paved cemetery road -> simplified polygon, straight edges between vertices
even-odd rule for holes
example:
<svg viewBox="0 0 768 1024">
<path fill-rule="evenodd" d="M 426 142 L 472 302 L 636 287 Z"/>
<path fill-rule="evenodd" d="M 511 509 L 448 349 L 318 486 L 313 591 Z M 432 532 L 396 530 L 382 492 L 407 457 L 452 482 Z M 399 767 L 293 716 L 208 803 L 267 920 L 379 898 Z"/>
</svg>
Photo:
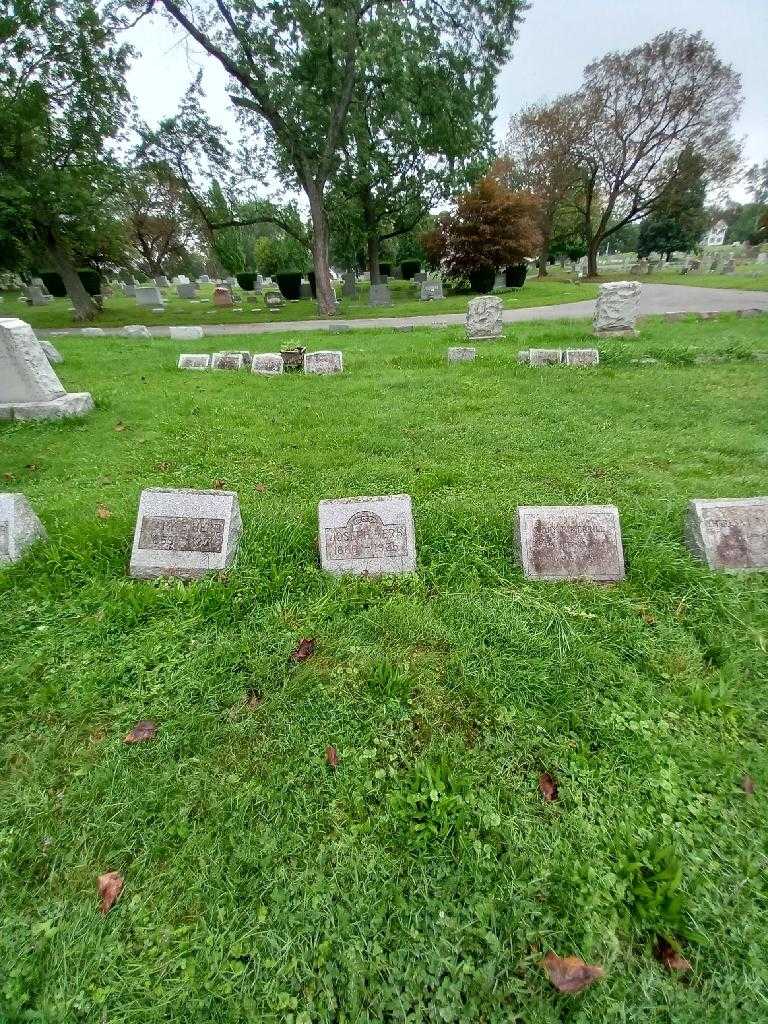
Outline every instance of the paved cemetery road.
<svg viewBox="0 0 768 1024">
<path fill-rule="evenodd" d="M 768 312 L 768 291 L 751 291 L 644 283 L 640 301 L 640 315 L 651 315 L 676 312 L 722 312 L 758 309 Z M 462 325 L 466 319 L 463 313 L 418 316 L 363 318 L 359 319 L 291 321 L 261 324 L 204 324 L 205 336 L 291 333 L 339 328 L 342 324 L 353 328 L 382 329 L 413 326 L 420 327 Z M 504 309 L 503 321 L 509 323 L 526 321 L 591 318 L 594 310 L 595 300 L 519 309 Z M 150 329 L 154 337 L 168 336 L 169 327 L 159 326 Z M 78 333 L 74 330 L 38 331 L 39 336 Z M 105 334 L 116 333 L 120 328 L 104 328 Z"/>
</svg>

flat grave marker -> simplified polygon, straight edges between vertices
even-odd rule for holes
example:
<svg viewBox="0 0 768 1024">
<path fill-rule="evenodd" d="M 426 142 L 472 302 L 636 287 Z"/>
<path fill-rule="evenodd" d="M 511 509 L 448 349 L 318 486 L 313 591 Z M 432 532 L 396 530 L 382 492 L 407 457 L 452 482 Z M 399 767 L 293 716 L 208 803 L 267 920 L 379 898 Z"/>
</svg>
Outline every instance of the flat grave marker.
<svg viewBox="0 0 768 1024">
<path fill-rule="evenodd" d="M 323 351 L 309 352 L 305 353 L 303 367 L 306 374 L 339 374 L 343 372 L 343 357 L 341 351 Z"/>
<path fill-rule="evenodd" d="M 449 363 L 453 363 L 470 362 L 475 360 L 477 355 L 477 349 L 472 347 L 459 346 L 449 347 L 447 351 L 447 358 Z"/>
<path fill-rule="evenodd" d="M 211 363 L 211 356 L 208 354 L 180 354 L 177 365 L 178 369 L 193 370 L 209 370 Z"/>
<path fill-rule="evenodd" d="M 251 372 L 255 374 L 269 376 L 283 374 L 285 368 L 282 356 L 278 353 L 257 353 L 252 356 L 251 368 Z"/>
<path fill-rule="evenodd" d="M 768 569 L 768 496 L 738 499 L 695 499 L 689 502 L 685 523 L 685 541 L 691 552 L 713 570 L 720 571 L 743 572 Z"/>
<path fill-rule="evenodd" d="M 566 580 L 590 580 L 600 582 L 611 582 L 623 580 L 625 576 L 624 560 L 618 509 L 613 506 L 520 506 L 517 511 L 516 545 L 524 576 L 529 579 L 549 581 Z"/>
<path fill-rule="evenodd" d="M 323 500 L 318 505 L 319 542 L 321 565 L 325 570 L 337 574 L 374 575 L 415 572 L 416 568 L 415 532 L 411 496 L 403 494 L 386 496 Z"/>
<path fill-rule="evenodd" d="M 599 353 L 597 349 L 591 348 L 585 348 L 583 349 L 566 349 L 564 355 L 564 361 L 566 365 L 577 366 L 593 366 L 599 364 Z"/>
<path fill-rule="evenodd" d="M 215 370 L 221 370 L 238 371 L 243 369 L 244 363 L 243 353 L 239 352 L 217 352 L 212 354 L 211 367 Z"/>
</svg>

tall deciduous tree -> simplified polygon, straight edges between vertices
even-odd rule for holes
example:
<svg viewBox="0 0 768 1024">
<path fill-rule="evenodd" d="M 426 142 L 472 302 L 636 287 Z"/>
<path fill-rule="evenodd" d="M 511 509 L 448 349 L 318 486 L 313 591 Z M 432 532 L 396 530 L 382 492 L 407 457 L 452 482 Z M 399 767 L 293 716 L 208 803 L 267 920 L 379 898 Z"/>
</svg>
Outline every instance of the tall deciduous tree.
<svg viewBox="0 0 768 1024">
<path fill-rule="evenodd" d="M 189 0 L 154 0 L 209 54 L 218 61 L 230 77 L 232 100 L 244 114 L 255 116 L 275 146 L 277 162 L 286 180 L 298 184 L 307 196 L 312 226 L 312 248 L 320 310 L 329 314 L 335 306 L 330 280 L 328 219 L 325 192 L 340 163 L 344 143 L 348 136 L 348 117 L 355 90 L 378 49 L 382 34 L 391 39 L 393 26 L 401 26 L 402 45 L 407 45 L 415 26 L 431 31 L 459 54 L 485 54 L 487 61 L 501 61 L 506 52 L 504 34 L 498 27 L 506 23 L 511 33 L 521 0 L 414 0 L 406 5 L 393 0 L 319 0 L 311 4 L 296 0 Z"/>
<path fill-rule="evenodd" d="M 584 220 L 589 275 L 597 274 L 597 254 L 603 241 L 627 223 L 641 218 L 656 207 L 678 171 L 680 154 L 687 149 L 702 157 L 706 182 L 725 180 L 732 172 L 738 157 L 738 147 L 732 132 L 741 103 L 741 76 L 719 59 L 713 46 L 700 34 L 673 29 L 630 51 L 610 53 L 586 67 L 583 86 L 572 102 L 579 116 L 573 140 L 575 160 L 581 170 L 582 184 L 579 206 Z"/>
<path fill-rule="evenodd" d="M 129 50 L 116 42 L 114 33 L 90 0 L 17 0 L 0 20 L 0 259 L 6 265 L 50 263 L 61 276 L 78 319 L 87 320 L 98 314 L 98 304 L 87 294 L 77 273 L 77 264 L 103 247 L 106 236 L 120 226 L 113 212 L 123 175 L 108 148 L 119 129 L 127 97 L 123 78 Z"/>
<path fill-rule="evenodd" d="M 669 259 L 674 251 L 690 252 L 697 246 L 707 225 L 708 217 L 704 209 L 706 186 L 703 178 L 704 162 L 701 156 L 687 149 L 679 156 L 677 172 L 663 192 L 651 215 L 641 222 L 637 247 L 638 256 L 645 257 L 654 251 L 662 253 Z"/>
</svg>

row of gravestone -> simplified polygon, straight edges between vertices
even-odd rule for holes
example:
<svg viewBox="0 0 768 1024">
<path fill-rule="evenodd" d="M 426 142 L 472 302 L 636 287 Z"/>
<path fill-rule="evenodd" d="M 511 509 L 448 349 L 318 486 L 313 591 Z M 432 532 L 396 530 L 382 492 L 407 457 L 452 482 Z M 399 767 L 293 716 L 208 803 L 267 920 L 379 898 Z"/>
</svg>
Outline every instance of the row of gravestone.
<svg viewBox="0 0 768 1024">
<path fill-rule="evenodd" d="M 245 350 L 218 352 L 212 354 L 198 353 L 180 354 L 177 368 L 184 370 L 224 370 L 237 371 L 248 369 L 254 374 L 270 376 L 281 374 L 286 370 L 286 353 L 251 353 Z M 333 350 L 321 350 L 312 352 L 302 352 L 301 370 L 308 374 L 339 374 L 343 372 L 343 356 L 341 351 Z"/>
<path fill-rule="evenodd" d="M 141 492 L 129 569 L 133 578 L 177 577 L 191 580 L 230 568 L 236 556 L 242 525 L 237 493 L 219 490 L 152 489 Z M 618 508 L 605 506 L 519 506 L 516 513 L 515 546 L 524 577 L 531 580 L 617 582 L 626 576 Z M 411 496 L 404 494 L 324 500 L 318 504 L 318 542 L 321 566 L 330 573 L 368 576 L 415 572 L 418 566 Z M 745 571 L 768 570 L 768 496 L 743 499 L 696 499 L 689 503 L 683 534 L 689 550 L 712 570 Z M 26 498 L 22 494 L 0 493 L 0 563 L 17 562 L 32 543 L 46 538 L 45 530 Z"/>
</svg>

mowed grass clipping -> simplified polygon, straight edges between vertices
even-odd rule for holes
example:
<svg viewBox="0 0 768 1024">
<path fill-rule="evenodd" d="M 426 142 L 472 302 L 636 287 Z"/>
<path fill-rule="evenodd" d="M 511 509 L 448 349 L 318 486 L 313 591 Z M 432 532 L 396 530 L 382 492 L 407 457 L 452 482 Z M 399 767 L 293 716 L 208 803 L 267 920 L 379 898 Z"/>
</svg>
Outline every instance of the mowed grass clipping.
<svg viewBox="0 0 768 1024">
<path fill-rule="evenodd" d="M 768 1018 L 767 849 L 768 588 L 766 574 L 716 575 L 691 558 L 681 540 L 688 498 L 768 494 L 768 365 L 753 356 L 768 349 L 764 320 L 643 321 L 639 338 L 599 342 L 604 364 L 594 369 L 520 367 L 517 348 L 591 344 L 586 324 L 527 324 L 480 348 L 477 363 L 448 366 L 444 351 L 463 337 L 460 330 L 302 335 L 312 348 L 342 348 L 343 377 L 177 372 L 178 352 L 210 350 L 211 342 L 61 338 L 61 378 L 70 389 L 91 390 L 99 408 L 87 419 L 57 424 L 0 424 L 1 486 L 27 494 L 51 538 L 0 574 L 2 769 L 0 788 L 0 1021 L 121 1024 L 287 1022 L 645 1022 L 741 1024 Z M 245 526 L 239 557 L 226 576 L 192 584 L 130 581 L 126 572 L 140 490 L 148 486 L 209 488 L 218 485 L 238 491 Z M 616 586 L 526 582 L 512 560 L 516 505 L 606 502 L 620 508 L 629 576 Z M 420 571 L 410 578 L 338 579 L 319 571 L 315 547 L 318 499 L 407 491 L 414 500 Z M 539 966 L 548 950 L 602 964 L 607 976 L 578 997 L 557 994 Z M 674 977 L 652 956 L 658 934 L 679 942 L 694 970 Z M 106 918 L 98 913 L 97 876 L 119 870 L 126 888 Z M 122 737 L 145 718 L 158 724 L 155 739 L 129 747 Z M 316 654 L 300 665 L 288 661 L 300 638 L 315 638 Z M 559 799 L 547 804 L 537 789 L 542 771 L 555 777 Z"/>
<path fill-rule="evenodd" d="M 214 285 L 201 285 L 198 300 L 179 299 L 175 286 L 162 290 L 166 306 L 160 313 L 138 305 L 135 299 L 123 295 L 119 290 L 104 300 L 103 311 L 90 326 L 117 327 L 133 324 L 153 326 L 174 325 L 241 324 L 301 321 L 328 318 L 319 314 L 315 300 L 307 299 L 286 302 L 280 311 L 267 311 L 262 295 L 251 301 L 249 294 L 240 289 L 235 290 L 241 300 L 232 308 L 217 307 L 212 300 Z M 393 304 L 387 308 L 368 305 L 369 286 L 359 282 L 357 299 L 341 298 L 341 287 L 336 286 L 340 297 L 337 319 L 374 318 L 393 316 L 431 316 L 447 313 L 466 313 L 468 294 L 447 295 L 443 300 L 420 301 L 420 286 L 407 281 L 391 280 L 389 284 Z M 505 308 L 513 309 L 543 306 L 594 299 L 599 292 L 596 283 L 576 283 L 571 279 L 552 277 L 540 280 L 532 275 L 523 288 L 502 290 L 498 295 Z M 56 299 L 42 307 L 29 306 L 16 291 L 3 293 L 0 311 L 4 317 L 20 317 L 37 329 L 76 328 L 70 301 L 66 298 Z"/>
</svg>

